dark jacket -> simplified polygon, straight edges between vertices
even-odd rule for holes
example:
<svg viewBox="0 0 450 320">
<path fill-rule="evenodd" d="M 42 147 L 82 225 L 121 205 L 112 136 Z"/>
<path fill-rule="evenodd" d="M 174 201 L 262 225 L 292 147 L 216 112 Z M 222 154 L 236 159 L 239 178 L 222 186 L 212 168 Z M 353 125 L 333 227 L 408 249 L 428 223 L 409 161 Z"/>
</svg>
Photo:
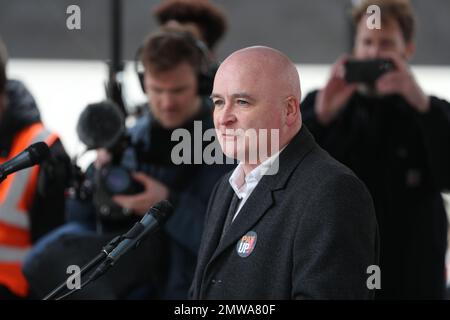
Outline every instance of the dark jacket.
<svg viewBox="0 0 450 320">
<path fill-rule="evenodd" d="M 314 110 L 316 91 L 307 96 L 301 105 L 303 120 L 308 126 L 320 145 L 339 161 L 350 167 L 367 186 L 374 200 L 380 230 L 381 246 L 381 269 L 382 289 L 377 292 L 377 298 L 386 299 L 405 299 L 416 298 L 437 299 L 443 297 L 445 285 L 445 257 L 447 241 L 447 223 L 443 200 L 439 192 L 450 189 L 450 104 L 435 97 L 430 98 L 430 111 L 425 114 L 419 114 L 400 96 L 389 96 L 382 98 L 371 98 L 355 94 L 334 121 L 325 127 L 318 123 Z"/>
<path fill-rule="evenodd" d="M 64 149 L 59 139 L 50 148 L 50 155 L 46 160 L 41 163 L 38 179 L 37 191 L 33 203 L 32 208 L 29 212 L 29 216 L 31 224 L 31 239 L 34 244 L 39 238 L 64 222 L 65 190 L 68 185 L 70 176 L 70 160 Z M 33 124 L 41 121 L 40 114 L 34 99 L 29 92 L 21 82 L 13 80 L 8 80 L 6 85 L 7 105 L 5 112 L 0 119 L 0 156 L 5 157 L 9 154 L 14 136 L 21 130 Z"/>
<path fill-rule="evenodd" d="M 231 174 L 224 177 L 215 187 L 208 207 L 206 224 L 199 255 L 199 260 L 191 290 L 193 299 L 367 299 L 374 295 L 366 286 L 368 276 L 366 272 L 368 267 L 377 263 L 377 225 L 371 197 L 360 180 L 347 168 L 333 159 L 317 145 L 304 125 L 301 130 L 281 153 L 279 160 L 279 172 L 274 175 L 267 175 L 262 178 L 219 243 L 224 221 L 233 192 L 228 180 Z M 244 235 L 256 235 L 254 250 L 246 258 L 237 253 Z"/>
</svg>

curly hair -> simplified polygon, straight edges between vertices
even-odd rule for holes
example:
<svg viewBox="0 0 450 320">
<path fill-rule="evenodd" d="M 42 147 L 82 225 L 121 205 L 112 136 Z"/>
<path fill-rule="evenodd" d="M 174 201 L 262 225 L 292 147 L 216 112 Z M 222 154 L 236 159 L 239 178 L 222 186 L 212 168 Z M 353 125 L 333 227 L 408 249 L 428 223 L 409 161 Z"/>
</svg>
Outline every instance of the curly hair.
<svg viewBox="0 0 450 320">
<path fill-rule="evenodd" d="M 224 12 L 218 7 L 214 5 L 207 0 L 165 0 L 155 8 L 154 7 L 153 13 L 161 26 L 171 20 L 175 20 L 181 23 L 193 23 L 198 26 L 203 36 L 203 40 L 211 51 L 227 30 L 227 24 Z"/>
</svg>

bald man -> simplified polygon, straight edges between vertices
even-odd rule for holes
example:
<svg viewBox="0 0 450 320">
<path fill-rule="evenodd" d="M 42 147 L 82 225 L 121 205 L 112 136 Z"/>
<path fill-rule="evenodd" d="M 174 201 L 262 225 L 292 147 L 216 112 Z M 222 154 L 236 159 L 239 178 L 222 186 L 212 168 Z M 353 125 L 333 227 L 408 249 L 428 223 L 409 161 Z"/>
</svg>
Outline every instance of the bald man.
<svg viewBox="0 0 450 320">
<path fill-rule="evenodd" d="M 239 160 L 237 168 L 217 183 L 211 196 L 194 280 L 191 289 L 191 297 L 195 299 L 363 299 L 372 298 L 374 294 L 367 269 L 378 262 L 378 250 L 377 225 L 372 200 L 363 183 L 347 168 L 332 158 L 316 144 L 306 127 L 302 125 L 299 103 L 301 96 L 299 76 L 293 63 L 282 52 L 266 47 L 251 47 L 234 52 L 221 65 L 215 78 L 212 98 L 215 106 L 214 121 L 217 135 L 223 152 L 229 157 Z M 265 149 L 271 152 L 259 152 Z"/>
</svg>

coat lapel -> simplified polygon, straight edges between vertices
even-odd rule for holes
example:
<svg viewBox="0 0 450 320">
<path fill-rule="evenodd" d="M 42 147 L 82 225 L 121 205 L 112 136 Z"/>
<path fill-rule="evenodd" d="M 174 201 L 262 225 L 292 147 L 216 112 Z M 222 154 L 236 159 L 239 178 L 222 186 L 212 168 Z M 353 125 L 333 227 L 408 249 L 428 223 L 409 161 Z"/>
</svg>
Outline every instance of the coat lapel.
<svg viewBox="0 0 450 320">
<path fill-rule="evenodd" d="M 212 259 L 214 259 L 218 256 L 231 245 L 233 245 L 248 231 L 252 228 L 267 211 L 272 206 L 273 202 L 272 192 L 270 186 L 266 184 L 260 183 L 258 185 L 247 200 L 238 215 L 229 228 L 227 232 L 214 253 Z"/>
<path fill-rule="evenodd" d="M 229 185 L 228 181 L 231 173 L 225 176 L 222 181 L 220 186 L 217 190 L 215 197 L 217 199 L 221 199 L 218 201 L 214 201 L 214 203 L 211 207 L 209 213 L 210 217 L 208 220 L 208 224 L 205 229 L 206 233 L 202 240 L 204 242 L 205 248 L 201 257 L 200 257 L 199 265 L 206 264 L 210 259 L 217 247 L 222 231 L 227 212 L 234 192 Z"/>
</svg>

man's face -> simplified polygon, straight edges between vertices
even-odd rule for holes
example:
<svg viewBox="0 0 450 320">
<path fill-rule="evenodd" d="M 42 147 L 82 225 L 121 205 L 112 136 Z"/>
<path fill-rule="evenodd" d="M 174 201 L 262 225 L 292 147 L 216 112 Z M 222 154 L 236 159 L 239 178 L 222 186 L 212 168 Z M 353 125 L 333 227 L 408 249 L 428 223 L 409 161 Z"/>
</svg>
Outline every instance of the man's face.
<svg viewBox="0 0 450 320">
<path fill-rule="evenodd" d="M 269 136 L 270 138 L 271 129 L 280 129 L 282 125 L 281 105 L 283 101 L 271 86 L 270 80 L 259 73 L 246 71 L 245 66 L 228 66 L 218 71 L 215 79 L 212 97 L 214 104 L 214 123 L 218 140 L 225 155 L 243 162 L 247 159 L 251 159 L 255 155 L 249 157 L 249 151 L 257 150 L 255 145 L 265 145 L 269 153 L 271 149 Z M 259 137 L 260 129 L 267 129 L 268 137 L 266 135 Z M 257 139 L 249 139 L 252 130 L 256 135 Z M 259 138 L 264 137 L 263 140 Z"/>
<path fill-rule="evenodd" d="M 414 47 L 412 43 L 406 43 L 404 39 L 399 25 L 397 21 L 392 19 L 387 19 L 386 21 L 382 21 L 381 29 L 369 29 L 366 24 L 366 19 L 363 17 L 357 26 L 354 49 L 354 56 L 359 59 L 370 59 L 381 58 L 385 52 L 394 52 L 405 59 L 409 59 L 413 53 Z"/>
<path fill-rule="evenodd" d="M 182 125 L 196 114 L 200 107 L 200 100 L 197 91 L 197 78 L 196 73 L 192 66 L 185 61 L 172 69 L 167 71 L 156 73 L 152 73 L 147 70 L 145 72 L 145 86 L 149 104 L 153 115 L 158 122 L 166 129 L 173 129 Z"/>
</svg>

